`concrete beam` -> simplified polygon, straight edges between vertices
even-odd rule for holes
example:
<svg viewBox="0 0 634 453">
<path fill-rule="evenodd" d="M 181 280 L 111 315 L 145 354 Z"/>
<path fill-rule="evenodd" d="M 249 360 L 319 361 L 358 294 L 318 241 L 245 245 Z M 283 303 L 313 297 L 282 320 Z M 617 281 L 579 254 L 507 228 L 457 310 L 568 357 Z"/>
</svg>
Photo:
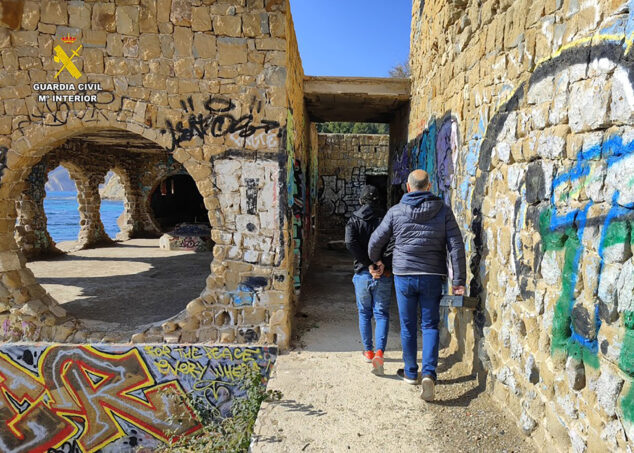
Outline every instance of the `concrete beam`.
<svg viewBox="0 0 634 453">
<path fill-rule="evenodd" d="M 409 102 L 410 79 L 394 78 L 339 77 L 307 76 L 304 80 L 304 92 L 306 104 L 311 120 L 316 122 L 333 121 L 384 122 L 389 122 L 397 110 Z"/>
</svg>

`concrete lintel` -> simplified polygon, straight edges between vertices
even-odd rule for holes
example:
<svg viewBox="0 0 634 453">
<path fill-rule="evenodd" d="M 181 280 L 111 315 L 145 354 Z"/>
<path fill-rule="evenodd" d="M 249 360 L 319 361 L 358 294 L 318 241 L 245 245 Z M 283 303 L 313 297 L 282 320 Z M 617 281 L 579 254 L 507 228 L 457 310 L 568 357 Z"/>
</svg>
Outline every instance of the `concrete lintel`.
<svg viewBox="0 0 634 453">
<path fill-rule="evenodd" d="M 396 78 L 339 77 L 306 76 L 304 80 L 304 94 L 307 108 L 312 120 L 317 122 L 332 121 L 389 122 L 396 111 L 409 101 L 410 79 Z"/>
</svg>

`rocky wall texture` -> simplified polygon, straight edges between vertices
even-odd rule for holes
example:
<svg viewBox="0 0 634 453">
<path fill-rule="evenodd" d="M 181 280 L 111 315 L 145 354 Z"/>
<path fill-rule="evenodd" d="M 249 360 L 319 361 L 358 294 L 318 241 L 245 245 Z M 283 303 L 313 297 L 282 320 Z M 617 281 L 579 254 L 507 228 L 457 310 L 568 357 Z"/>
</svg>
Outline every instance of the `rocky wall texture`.
<svg viewBox="0 0 634 453">
<path fill-rule="evenodd" d="M 522 1 L 414 1 L 411 43 L 412 94 L 408 141 L 391 151 L 393 183 L 397 184 L 410 168 L 424 168 L 431 172 L 435 189 L 454 208 L 466 239 L 470 272 L 469 291 L 482 302 L 472 321 L 469 314 L 452 314 L 456 326 L 472 322 L 475 336 L 454 339 L 488 371 L 488 389 L 515 416 L 522 429 L 542 446 L 549 445 L 561 451 L 625 451 L 634 436 L 633 338 L 634 262 L 632 255 L 632 227 L 634 222 L 633 69 L 630 53 L 634 20 L 632 2 Z"/>
<path fill-rule="evenodd" d="M 319 231 L 323 238 L 334 239 L 343 239 L 344 235 L 345 224 L 352 213 L 360 207 L 359 201 L 361 189 L 366 183 L 373 183 L 378 186 L 377 181 L 371 181 L 372 177 L 384 178 L 385 202 L 387 198 L 387 185 L 389 142 L 389 136 L 376 134 L 318 134 L 319 162 Z"/>
<path fill-rule="evenodd" d="M 290 311 L 293 280 L 297 272 L 291 248 L 293 239 L 287 191 L 289 136 L 302 158 L 307 151 L 308 125 L 290 99 L 301 99 L 301 68 L 297 69 L 298 56 L 288 56 L 288 4 L 283 0 L 226 1 L 146 0 L 127 2 L 72 2 L 4 1 L 0 29 L 0 297 L 4 315 L 3 337 L 70 341 L 86 337 L 51 299 L 42 300 L 44 292 L 24 265 L 24 257 L 15 241 L 16 202 L 27 187 L 25 181 L 45 155 L 72 137 L 129 134 L 118 143 L 123 147 L 137 139 L 149 140 L 174 160 L 165 163 L 166 169 L 180 164 L 193 178 L 205 202 L 217 247 L 203 293 L 180 316 L 135 335 L 134 341 L 170 341 L 275 342 L 286 348 L 290 337 Z M 141 197 L 157 183 L 142 165 L 129 178 Z M 73 83 L 73 89 L 52 88 L 36 90 L 35 83 Z M 90 200 L 98 200 L 95 182 L 89 179 Z M 294 116 L 296 136 L 286 132 Z M 149 225 L 151 219 L 141 219 L 142 225 Z M 286 69 L 295 60 L 293 72 Z M 62 95 L 87 97 L 55 98 Z"/>
</svg>

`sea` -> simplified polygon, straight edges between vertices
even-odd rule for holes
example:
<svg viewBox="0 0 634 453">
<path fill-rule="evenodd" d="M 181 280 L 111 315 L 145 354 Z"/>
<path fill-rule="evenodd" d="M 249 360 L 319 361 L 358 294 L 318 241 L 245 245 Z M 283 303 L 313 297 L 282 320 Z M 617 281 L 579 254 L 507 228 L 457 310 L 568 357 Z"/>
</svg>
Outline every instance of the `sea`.
<svg viewBox="0 0 634 453">
<path fill-rule="evenodd" d="M 48 229 L 49 233 L 55 242 L 70 241 L 77 240 L 78 234 L 80 229 L 77 197 L 77 193 L 73 191 L 48 191 L 44 200 L 44 207 L 47 218 Z M 117 220 L 124 210 L 124 205 L 122 200 L 101 200 L 101 219 L 108 236 L 114 239 L 117 234 L 120 230 L 117 224 Z"/>
</svg>

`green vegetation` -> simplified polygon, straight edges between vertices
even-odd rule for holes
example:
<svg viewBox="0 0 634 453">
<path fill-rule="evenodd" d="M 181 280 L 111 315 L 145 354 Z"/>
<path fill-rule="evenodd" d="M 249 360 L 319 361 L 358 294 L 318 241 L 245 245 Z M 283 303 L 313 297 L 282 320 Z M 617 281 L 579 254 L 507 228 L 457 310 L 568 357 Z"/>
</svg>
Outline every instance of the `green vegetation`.
<svg viewBox="0 0 634 453">
<path fill-rule="evenodd" d="M 189 397 L 188 402 L 203 425 L 202 429 L 193 435 L 181 438 L 165 448 L 163 452 L 183 453 L 187 452 L 196 453 L 242 453 L 248 451 L 257 415 L 262 402 L 266 400 L 278 400 L 282 397 L 279 391 L 265 390 L 262 376 L 257 369 L 249 369 L 240 386 L 247 393 L 242 397 L 234 399 L 232 405 L 232 417 L 221 419 L 216 408 L 209 405 L 204 397 Z"/>
<path fill-rule="evenodd" d="M 389 127 L 387 124 L 377 123 L 366 123 L 344 122 L 326 122 L 326 123 L 317 123 L 317 129 L 319 133 L 328 133 L 351 134 L 389 134 Z"/>
</svg>

